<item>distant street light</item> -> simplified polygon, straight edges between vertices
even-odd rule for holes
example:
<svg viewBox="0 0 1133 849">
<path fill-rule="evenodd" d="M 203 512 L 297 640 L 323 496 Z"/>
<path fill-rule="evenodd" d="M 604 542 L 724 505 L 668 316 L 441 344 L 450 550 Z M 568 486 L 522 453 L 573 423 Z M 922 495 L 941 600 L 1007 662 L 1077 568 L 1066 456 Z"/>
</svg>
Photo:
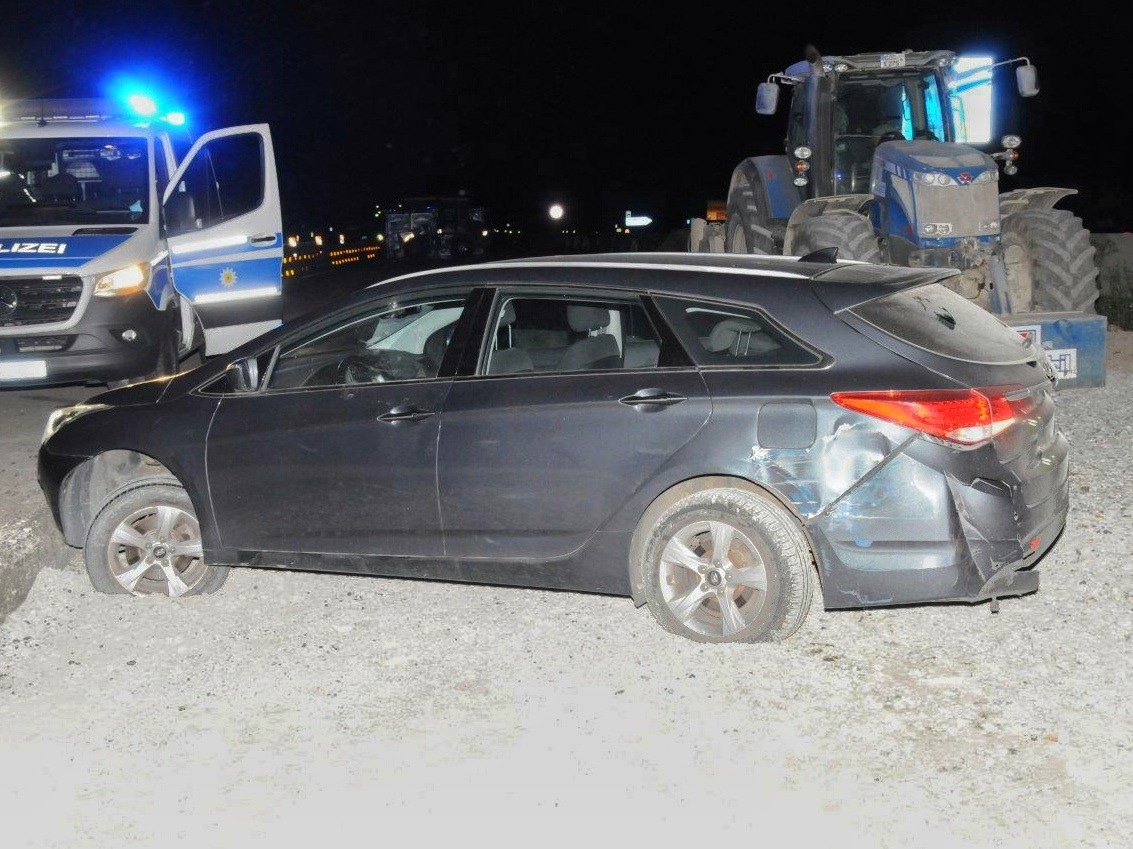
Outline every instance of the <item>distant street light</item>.
<svg viewBox="0 0 1133 849">
<path fill-rule="evenodd" d="M 561 204 L 555 203 L 549 207 L 548 213 L 551 219 L 557 221 L 563 218 L 565 212 L 564 208 Z"/>
</svg>

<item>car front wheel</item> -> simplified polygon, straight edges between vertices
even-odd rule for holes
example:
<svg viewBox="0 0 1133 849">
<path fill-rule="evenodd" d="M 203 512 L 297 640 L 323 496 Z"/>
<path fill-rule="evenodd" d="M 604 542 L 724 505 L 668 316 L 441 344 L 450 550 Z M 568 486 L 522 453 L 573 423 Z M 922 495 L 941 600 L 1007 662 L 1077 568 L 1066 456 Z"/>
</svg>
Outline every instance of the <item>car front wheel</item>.
<svg viewBox="0 0 1133 849">
<path fill-rule="evenodd" d="M 646 602 L 658 622 L 668 630 L 699 642 L 782 641 L 796 632 L 807 618 L 816 582 L 810 548 L 792 516 L 772 499 L 741 490 L 720 488 L 693 494 L 675 503 L 659 519 L 645 547 L 644 580 Z"/>
<path fill-rule="evenodd" d="M 200 530 L 192 503 L 184 489 L 174 479 L 139 481 L 113 494 L 100 508 L 88 531 L 84 548 L 85 563 L 92 585 L 101 592 L 149 595 L 183 596 L 216 592 L 227 578 L 228 567 L 208 565 L 204 560 Z"/>
</svg>

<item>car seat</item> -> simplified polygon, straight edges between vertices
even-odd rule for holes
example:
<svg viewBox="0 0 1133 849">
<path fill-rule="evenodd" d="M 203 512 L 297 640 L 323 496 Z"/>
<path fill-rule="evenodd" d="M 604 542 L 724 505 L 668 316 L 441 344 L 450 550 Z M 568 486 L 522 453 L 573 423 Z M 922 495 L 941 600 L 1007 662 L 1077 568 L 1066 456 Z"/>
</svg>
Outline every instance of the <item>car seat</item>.
<svg viewBox="0 0 1133 849">
<path fill-rule="evenodd" d="M 621 364 L 621 353 L 614 337 L 606 332 L 595 335 L 589 335 L 575 342 L 567 348 L 559 360 L 556 371 L 573 371 L 610 368 L 619 368 Z M 567 309 L 568 322 L 573 331 L 589 333 L 607 327 L 610 322 L 610 311 L 604 308 L 580 305 L 569 305 Z"/>
</svg>

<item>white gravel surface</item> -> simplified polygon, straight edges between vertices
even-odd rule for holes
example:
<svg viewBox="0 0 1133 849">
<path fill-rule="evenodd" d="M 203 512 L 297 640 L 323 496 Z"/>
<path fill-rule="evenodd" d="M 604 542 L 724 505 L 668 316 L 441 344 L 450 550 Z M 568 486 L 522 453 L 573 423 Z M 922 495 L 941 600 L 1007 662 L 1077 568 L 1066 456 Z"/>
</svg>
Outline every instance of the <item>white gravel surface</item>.
<svg viewBox="0 0 1133 849">
<path fill-rule="evenodd" d="M 327 845 L 328 841 L 379 845 L 395 835 L 414 846 L 437 834 L 469 844 L 559 845 L 601 835 L 706 842 L 725 830 L 755 846 L 772 839 L 844 847 L 1068 847 L 1133 845 L 1133 682 L 1133 539 L 1128 474 L 1133 455 L 1133 333 L 1111 332 L 1109 387 L 1060 394 L 1061 423 L 1073 446 L 1072 513 L 1067 533 L 1044 563 L 1040 593 L 1004 602 L 997 616 L 986 606 L 945 606 L 815 614 L 804 633 L 783 645 L 703 646 L 668 635 L 627 600 L 576 594 L 238 569 L 218 596 L 172 602 L 100 596 L 92 591 L 75 558 L 40 572 L 27 600 L 0 628 L 0 843 L 14 847 Z"/>
</svg>

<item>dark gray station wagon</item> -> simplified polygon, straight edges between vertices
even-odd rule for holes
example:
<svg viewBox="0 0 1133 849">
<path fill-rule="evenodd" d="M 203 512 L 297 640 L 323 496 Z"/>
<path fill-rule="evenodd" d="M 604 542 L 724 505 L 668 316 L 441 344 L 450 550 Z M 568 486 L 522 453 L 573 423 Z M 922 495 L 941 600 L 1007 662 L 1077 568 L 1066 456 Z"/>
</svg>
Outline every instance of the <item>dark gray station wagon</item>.
<svg viewBox="0 0 1133 849">
<path fill-rule="evenodd" d="M 232 566 L 270 566 L 545 587 L 629 595 L 673 632 L 704 641 L 783 640 L 802 625 L 816 591 L 828 608 L 993 599 L 1037 590 L 1036 564 L 1063 530 L 1067 510 L 1068 446 L 1053 422 L 1052 374 L 1040 349 L 938 282 L 947 272 L 762 257 L 636 254 L 527 260 L 429 272 L 379 284 L 332 310 L 289 324 L 191 372 L 106 393 L 51 416 L 40 454 L 40 481 L 68 543 L 83 548 L 92 584 L 102 592 L 181 595 L 216 591 Z"/>
</svg>

